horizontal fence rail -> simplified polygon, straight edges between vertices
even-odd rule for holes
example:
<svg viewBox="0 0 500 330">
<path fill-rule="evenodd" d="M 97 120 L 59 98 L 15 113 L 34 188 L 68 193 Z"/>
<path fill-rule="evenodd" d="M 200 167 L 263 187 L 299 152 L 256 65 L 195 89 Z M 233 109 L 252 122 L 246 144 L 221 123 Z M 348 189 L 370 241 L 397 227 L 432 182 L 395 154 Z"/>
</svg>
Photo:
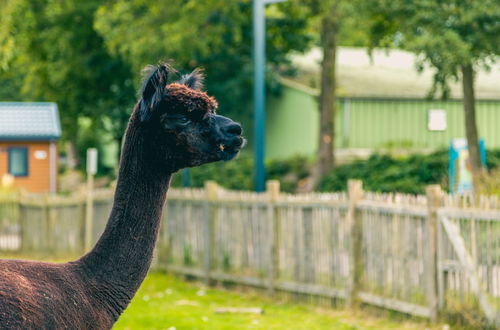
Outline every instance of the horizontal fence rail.
<svg viewBox="0 0 500 330">
<path fill-rule="evenodd" d="M 197 277 L 209 283 L 215 281 L 230 282 L 262 288 L 270 293 L 281 292 L 332 299 L 354 305 L 364 303 L 434 320 L 439 313 L 467 311 L 491 324 L 499 325 L 500 313 L 500 214 L 497 197 L 454 197 L 443 194 L 438 186 L 429 187 L 426 195 L 418 196 L 364 192 L 360 181 L 351 180 L 348 193 L 285 194 L 279 192 L 279 182 L 269 181 L 266 193 L 228 191 L 209 181 L 203 189 L 170 189 L 164 211 L 154 267 L 176 273 Z M 112 193 L 108 191 L 94 192 L 92 226 L 86 226 L 86 196 L 0 196 L 0 253 L 10 257 L 16 253 L 26 255 L 75 256 L 85 252 L 86 227 L 92 229 L 90 236 L 94 244 L 103 231 L 112 206 Z"/>
</svg>

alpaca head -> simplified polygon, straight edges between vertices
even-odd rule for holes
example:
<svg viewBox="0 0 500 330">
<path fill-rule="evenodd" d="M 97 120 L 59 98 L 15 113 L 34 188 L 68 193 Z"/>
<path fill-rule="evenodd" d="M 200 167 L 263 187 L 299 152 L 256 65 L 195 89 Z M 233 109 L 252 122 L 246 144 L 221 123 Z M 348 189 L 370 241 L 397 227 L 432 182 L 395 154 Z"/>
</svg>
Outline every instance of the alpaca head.
<svg viewBox="0 0 500 330">
<path fill-rule="evenodd" d="M 216 114 L 217 104 L 216 100 L 202 91 L 203 76 L 199 70 L 194 70 L 191 74 L 183 76 L 178 82 L 168 83 L 167 79 L 172 70 L 167 64 L 161 64 L 156 67 L 149 67 L 147 75 L 143 83 L 138 111 L 139 119 L 148 138 L 148 142 L 155 161 L 167 163 L 176 170 L 186 167 L 190 167 L 220 160 L 229 160 L 235 157 L 246 141 L 242 136 L 242 129 L 239 124 L 226 117 Z"/>
</svg>

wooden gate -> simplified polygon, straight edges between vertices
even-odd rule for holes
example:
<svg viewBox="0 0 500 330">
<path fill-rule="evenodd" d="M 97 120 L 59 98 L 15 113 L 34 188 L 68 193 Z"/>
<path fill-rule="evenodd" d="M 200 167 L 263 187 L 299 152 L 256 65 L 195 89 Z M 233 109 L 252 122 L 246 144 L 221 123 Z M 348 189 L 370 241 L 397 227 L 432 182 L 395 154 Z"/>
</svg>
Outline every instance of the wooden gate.
<svg viewBox="0 0 500 330">
<path fill-rule="evenodd" d="M 459 308 L 461 310 L 480 309 L 490 324 L 500 325 L 500 211 L 486 211 L 443 208 L 438 211 L 439 222 L 438 233 L 438 292 L 440 308 L 449 309 Z"/>
</svg>

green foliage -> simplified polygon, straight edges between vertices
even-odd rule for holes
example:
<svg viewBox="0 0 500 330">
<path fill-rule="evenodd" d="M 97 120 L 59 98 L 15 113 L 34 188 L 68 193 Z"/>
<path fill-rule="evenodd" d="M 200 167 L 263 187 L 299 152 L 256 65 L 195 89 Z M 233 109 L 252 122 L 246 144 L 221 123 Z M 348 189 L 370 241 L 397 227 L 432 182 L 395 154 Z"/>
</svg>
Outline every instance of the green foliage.
<svg viewBox="0 0 500 330">
<path fill-rule="evenodd" d="M 94 133 L 107 132 L 119 145 L 135 96 L 135 90 L 139 82 L 139 72 L 145 65 L 172 58 L 176 67 L 187 71 L 199 66 L 205 68 L 207 91 L 219 100 L 221 112 L 242 121 L 250 122 L 252 114 L 252 0 L 229 1 L 225 0 L 173 0 L 166 3 L 149 0 L 80 1 L 74 0 L 51 1 L 47 0 L 0 0 L 0 100 L 25 101 L 56 101 L 61 111 L 64 138 L 80 148 L 90 141 L 78 123 L 81 117 L 92 119 Z M 317 20 L 309 4 L 297 0 L 266 6 L 266 14 L 268 90 L 278 93 L 280 89 L 276 73 L 289 70 L 287 54 L 291 50 L 303 51 L 309 47 L 313 39 L 318 39 Z M 345 23 L 350 27 L 341 31 L 350 44 L 359 44 L 364 37 L 351 7 Z M 251 131 L 246 136 L 251 138 Z"/>
<path fill-rule="evenodd" d="M 440 90 L 442 95 L 446 97 L 449 91 L 447 84 L 449 78 L 458 78 L 462 66 L 470 64 L 476 67 L 487 67 L 497 60 L 497 56 L 500 52 L 500 7 L 497 0 L 471 1 L 457 0 L 447 1 L 425 0 L 412 1 L 400 0 L 376 0 L 367 2 L 363 9 L 370 17 L 371 25 L 371 38 L 373 46 L 392 46 L 401 47 L 417 54 L 419 58 L 418 68 L 423 68 L 426 64 L 436 69 L 432 94 Z"/>
<path fill-rule="evenodd" d="M 10 0 L 2 5 L 2 20 L 0 20 L 0 71 L 10 89 L 18 89 L 18 100 L 33 100 L 58 102 L 63 128 L 63 137 L 76 144 L 78 137 L 78 119 L 82 117 L 93 118 L 96 123 L 105 118 L 110 118 L 112 124 L 108 128 L 113 135 L 122 134 L 128 118 L 127 111 L 135 98 L 130 67 L 118 56 L 109 54 L 102 38 L 93 27 L 94 18 L 97 8 L 103 2 L 95 0 L 86 1 L 68 0 L 59 1 L 39 0 Z M 103 128 L 101 123 L 95 129 Z"/>
<path fill-rule="evenodd" d="M 448 152 L 444 150 L 427 155 L 416 154 L 403 158 L 394 158 L 388 155 L 375 154 L 371 156 L 366 160 L 358 160 L 348 164 L 338 166 L 325 177 L 320 184 L 319 191 L 338 191 L 347 189 L 347 180 L 352 179 L 359 179 L 363 181 L 364 189 L 368 191 L 387 192 L 397 192 L 415 194 L 419 194 L 424 193 L 426 185 L 433 184 L 441 184 L 445 190 L 448 164 Z"/>
<path fill-rule="evenodd" d="M 106 176 L 114 181 L 115 177 L 115 169 L 104 164 L 104 147 L 113 142 L 110 138 L 109 134 L 96 134 L 96 125 L 94 121 L 85 118 L 80 120 L 79 121 L 79 134 L 77 144 L 78 157 L 82 160 L 76 168 L 84 174 L 86 171 L 86 158 L 88 148 L 96 148 L 98 152 L 98 159 L 97 176 Z"/>
<path fill-rule="evenodd" d="M 308 22 L 313 31 L 320 31 L 321 17 L 326 11 L 328 5 L 333 2 L 338 2 L 338 9 L 340 21 L 338 36 L 338 43 L 340 46 L 357 47 L 367 47 L 370 43 L 370 21 L 363 16 L 364 12 L 359 9 L 365 6 L 365 2 L 361 0 L 303 0 L 295 0 L 296 2 L 301 3 L 308 8 L 308 10 L 312 15 L 308 18 Z M 319 33 L 315 33 L 313 36 L 316 43 L 319 43 Z"/>
<path fill-rule="evenodd" d="M 217 162 L 190 169 L 190 179 L 192 187 L 203 187 L 205 181 L 209 180 L 213 180 L 217 182 L 224 188 L 238 190 L 254 190 L 254 181 L 253 176 L 254 166 L 253 157 L 249 154 L 243 154 L 235 160 L 227 162 Z M 276 179 L 281 181 L 281 190 L 285 192 L 294 192 L 300 184 L 300 181 L 307 177 L 310 172 L 311 163 L 307 158 L 300 156 L 296 156 L 286 160 L 271 160 L 266 163 L 267 175 L 267 179 Z M 181 186 L 181 175 L 175 175 L 172 185 L 177 187 Z"/>
<path fill-rule="evenodd" d="M 295 156 L 285 160 L 276 160 L 270 161 L 266 164 L 268 179 L 280 180 L 281 184 L 280 191 L 287 192 L 295 192 L 302 184 L 307 177 L 309 177 L 312 167 L 312 161 L 307 158 L 300 156 Z"/>
<path fill-rule="evenodd" d="M 380 192 L 397 192 L 413 194 L 424 194 L 425 186 L 431 184 L 439 184 L 448 191 L 448 164 L 449 158 L 447 150 L 440 150 L 429 154 L 413 154 L 402 157 L 396 157 L 385 154 L 373 154 L 367 159 L 361 159 L 337 166 L 319 183 L 318 191 L 346 191 L 348 179 L 362 179 L 365 190 Z M 254 184 L 253 175 L 254 167 L 252 154 L 244 154 L 236 159 L 228 162 L 217 162 L 190 169 L 191 186 L 196 187 L 203 187 L 205 181 L 214 180 L 227 189 L 240 190 L 253 190 Z M 296 156 L 282 160 L 272 160 L 266 162 L 267 178 L 279 180 L 281 184 L 281 191 L 295 193 L 311 174 L 312 163 L 310 159 L 300 156 Z M 498 179 L 500 164 L 500 150 L 487 150 L 487 167 L 491 174 L 484 179 L 490 184 L 483 186 L 491 193 L 497 193 L 498 189 L 493 189 Z M 181 175 L 176 175 L 173 181 L 173 186 L 181 187 Z"/>
<path fill-rule="evenodd" d="M 9 101 L 13 102 L 18 101 L 23 99 L 21 92 L 22 84 L 22 77 L 20 74 L 13 71 L 2 71 L 0 68 L 0 82 L 1 80 L 0 89 L 0 101 Z"/>
<path fill-rule="evenodd" d="M 388 192 L 397 192 L 413 194 L 425 194 L 425 186 L 431 184 L 440 184 L 444 190 L 449 190 L 448 181 L 448 166 L 449 158 L 447 150 L 440 150 L 427 155 L 419 154 L 414 154 L 407 157 L 394 157 L 384 154 L 374 154 L 365 160 L 357 160 L 351 163 L 338 166 L 322 179 L 319 187 L 319 191 L 346 191 L 348 179 L 359 179 L 363 181 L 365 191 Z M 500 160 L 500 150 L 487 150 L 487 167 L 490 173 L 483 178 L 482 188 L 484 193 L 491 194 L 500 194 L 498 187 Z"/>
<path fill-rule="evenodd" d="M 222 112 L 242 120 L 250 120 L 252 89 L 252 1 L 248 0 L 225 1 L 219 0 L 198 1 L 194 0 L 172 0 L 167 3 L 150 0 L 118 0 L 102 5 L 99 9 L 95 26 L 104 38 L 108 49 L 126 59 L 132 66 L 134 72 L 138 72 L 145 64 L 155 63 L 160 59 L 173 59 L 175 67 L 187 71 L 197 67 L 203 67 L 207 76 L 206 85 L 208 92 L 217 98 Z M 267 52 L 269 79 L 287 60 L 286 55 L 291 49 L 302 50 L 306 48 L 311 40 L 307 28 L 307 10 L 295 2 L 267 6 Z"/>
</svg>

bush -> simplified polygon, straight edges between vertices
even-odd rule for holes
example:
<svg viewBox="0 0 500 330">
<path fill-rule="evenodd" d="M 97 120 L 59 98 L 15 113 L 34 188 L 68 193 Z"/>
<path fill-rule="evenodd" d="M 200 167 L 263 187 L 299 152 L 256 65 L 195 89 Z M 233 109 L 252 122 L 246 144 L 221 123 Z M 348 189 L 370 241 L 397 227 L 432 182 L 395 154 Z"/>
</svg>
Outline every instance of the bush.
<svg viewBox="0 0 500 330">
<path fill-rule="evenodd" d="M 217 162 L 190 169 L 190 183 L 192 187 L 203 187 L 205 181 L 210 180 L 214 180 L 222 186 L 228 189 L 239 190 L 254 190 L 254 165 L 253 156 L 249 153 L 244 153 L 234 160 L 227 162 Z M 307 158 L 300 156 L 296 156 L 286 160 L 274 160 L 266 162 L 267 179 L 278 179 L 281 183 L 281 190 L 285 192 L 294 192 L 299 184 L 299 182 L 308 176 L 310 172 L 311 163 Z M 182 184 L 181 173 L 174 176 L 172 185 L 179 188 Z"/>
<path fill-rule="evenodd" d="M 333 170 L 320 182 L 319 191 L 345 191 L 347 188 L 347 179 L 358 179 L 363 181 L 364 188 L 368 191 L 387 192 L 399 192 L 413 194 L 419 194 L 424 193 L 426 185 L 433 184 L 440 184 L 447 190 L 448 152 L 443 149 L 427 155 L 417 154 L 411 155 L 407 157 L 395 158 L 388 155 L 380 154 L 374 154 L 365 160 L 357 160 L 351 163 L 338 166 Z"/>
<path fill-rule="evenodd" d="M 414 154 L 403 157 L 396 157 L 385 154 L 374 153 L 367 159 L 356 160 L 347 164 L 339 165 L 323 178 L 318 188 L 319 191 L 346 191 L 348 179 L 362 179 L 365 190 L 379 192 L 397 192 L 413 194 L 424 194 L 426 185 L 435 184 L 440 184 L 444 190 L 448 190 L 448 150 L 439 150 L 430 154 Z M 190 169 L 191 187 L 202 187 L 207 180 L 214 180 L 227 189 L 242 190 L 254 190 L 254 171 L 253 154 L 245 153 L 236 159 L 228 162 L 218 162 Z M 281 183 L 281 190 L 285 192 L 295 192 L 311 174 L 312 160 L 302 156 L 296 156 L 283 160 L 273 160 L 266 163 L 267 179 L 278 179 Z M 491 174 L 486 178 L 500 178 L 500 150 L 488 150 L 487 155 L 487 166 Z M 173 186 L 181 187 L 181 174 L 174 177 Z"/>
</svg>

